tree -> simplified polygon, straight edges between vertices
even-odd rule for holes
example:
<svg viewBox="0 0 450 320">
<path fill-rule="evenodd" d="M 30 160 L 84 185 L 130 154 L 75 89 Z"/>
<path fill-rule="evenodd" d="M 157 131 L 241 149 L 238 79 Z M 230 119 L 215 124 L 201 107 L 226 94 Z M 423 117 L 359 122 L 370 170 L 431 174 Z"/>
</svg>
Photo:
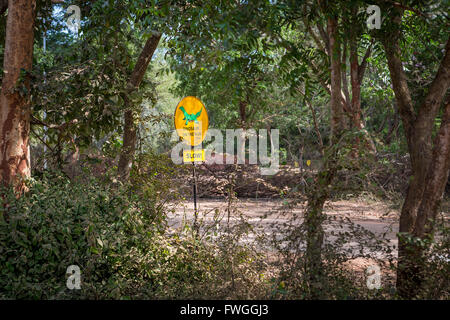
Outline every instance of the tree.
<svg viewBox="0 0 450 320">
<path fill-rule="evenodd" d="M 402 19 L 405 15 L 405 8 L 394 7 L 390 9 L 392 27 L 389 35 L 385 35 L 382 40 L 385 50 L 396 100 L 403 125 L 410 157 L 412 172 L 405 200 L 401 210 L 399 232 L 399 256 L 397 276 L 397 288 L 401 296 L 405 298 L 414 298 L 420 291 L 425 266 L 424 255 L 432 240 L 435 222 L 448 178 L 450 165 L 450 98 L 447 93 L 450 86 L 450 43 L 447 35 L 444 53 L 435 76 L 423 97 L 418 98 L 419 103 L 415 104 L 411 93 L 407 75 L 404 69 L 402 59 L 404 55 L 400 42 L 406 35 L 402 30 Z M 441 112 L 441 123 L 433 140 L 434 123 Z"/>
<path fill-rule="evenodd" d="M 366 31 L 365 20 L 365 15 L 358 12 L 362 5 L 361 1 L 342 2 L 332 6 L 328 6 L 320 2 L 313 1 L 305 4 L 303 8 L 302 20 L 305 28 L 315 46 L 316 57 L 310 63 L 311 71 L 317 75 L 323 74 L 322 70 L 328 68 L 332 72 L 337 71 L 335 66 L 330 65 L 331 54 L 338 54 L 334 63 L 340 63 L 340 101 L 342 105 L 339 112 L 344 116 L 339 118 L 343 126 L 359 132 L 365 143 L 361 143 L 359 136 L 355 138 L 355 152 L 361 151 L 363 147 L 371 153 L 376 153 L 375 144 L 365 127 L 361 107 L 361 86 L 365 75 L 368 59 L 372 52 L 372 43 L 365 40 Z M 334 53 L 330 49 L 331 42 L 328 29 L 330 20 L 324 29 L 324 17 L 328 14 L 337 14 L 336 26 L 337 30 L 336 39 L 339 43 L 339 51 Z M 327 93 L 331 95 L 331 86 L 325 78 L 319 78 L 319 82 Z M 309 16 L 319 15 L 314 19 L 309 19 Z M 336 125 L 335 120 L 332 119 L 332 128 Z M 330 73 L 326 72 L 326 78 L 331 77 Z M 315 12 L 320 7 L 320 11 Z"/>
<path fill-rule="evenodd" d="M 0 160 L 0 178 L 5 185 L 13 184 L 19 193 L 24 189 L 23 179 L 30 178 L 30 166 L 29 138 L 30 124 L 30 107 L 29 100 L 30 84 L 29 73 L 32 67 L 34 34 L 35 0 L 18 0 L 16 1 L 9 1 L 6 34 L 4 58 L 4 74 L 0 96 L 0 133 L 1 137 Z"/>
<path fill-rule="evenodd" d="M 48 26 L 47 46 L 49 50 L 45 55 L 39 51 L 37 57 L 40 69 L 36 73 L 34 84 L 34 111 L 32 124 L 36 126 L 47 126 L 46 144 L 56 158 L 58 166 L 62 168 L 63 157 L 62 152 L 67 149 L 65 144 L 72 145 L 76 148 L 89 148 L 94 140 L 103 140 L 112 135 L 123 135 L 123 146 L 120 153 L 119 166 L 119 174 L 127 180 L 135 151 L 136 135 L 136 122 L 141 121 L 138 117 L 140 102 L 153 94 L 146 86 L 148 82 L 143 79 L 148 66 L 161 37 L 159 32 L 148 33 L 149 17 L 148 11 L 139 13 L 141 2 L 124 0 L 112 1 L 95 0 L 76 3 L 81 7 L 82 16 L 81 35 L 73 37 L 57 22 L 65 22 L 64 17 L 51 16 L 53 23 Z M 42 142 L 38 132 L 33 130 L 34 135 Z M 147 38 L 146 43 L 141 50 L 142 40 Z M 43 73 L 47 84 L 43 86 Z M 123 128 L 119 125 L 123 118 Z M 136 63 L 132 60 L 137 56 Z"/>
<path fill-rule="evenodd" d="M 314 90 L 312 84 L 318 83 L 330 98 L 330 122 L 331 131 L 330 144 L 324 153 L 323 167 L 318 173 L 314 182 L 307 194 L 308 200 L 305 216 L 304 226 L 307 234 L 306 259 L 306 275 L 310 288 L 311 298 L 321 298 L 321 292 L 318 285 L 323 281 L 322 274 L 322 248 L 324 240 L 324 232 L 322 224 L 325 219 L 323 209 L 325 202 L 329 198 L 334 179 L 339 170 L 344 167 L 345 152 L 350 142 L 357 151 L 369 150 L 375 153 L 375 148 L 371 138 L 364 128 L 361 107 L 361 86 L 364 76 L 368 58 L 371 53 L 371 46 L 362 41 L 364 33 L 362 25 L 365 15 L 358 12 L 362 1 L 338 1 L 331 4 L 320 1 L 308 1 L 299 5 L 292 5 L 288 16 L 292 24 L 296 24 L 295 20 L 302 21 L 299 27 L 306 31 L 310 38 L 301 37 L 287 46 L 288 52 L 285 60 L 291 60 L 291 83 L 306 100 L 310 99 Z M 347 65 L 350 61 L 350 86 L 348 80 Z M 359 138 L 361 133 L 366 144 L 360 143 Z M 357 131 L 356 140 L 353 134 L 348 134 L 352 131 Z M 360 63 L 359 52 L 364 49 Z"/>
<path fill-rule="evenodd" d="M 325 217 L 323 211 L 324 202 L 328 199 L 331 185 L 338 170 L 338 154 L 340 147 L 340 140 L 344 129 L 343 110 L 341 94 L 341 81 L 340 42 L 338 36 L 338 15 L 329 15 L 327 23 L 327 34 L 329 41 L 331 76 L 330 88 L 331 124 L 332 135 L 331 140 L 332 145 L 325 157 L 325 161 L 323 169 L 319 172 L 313 187 L 308 193 L 308 202 L 305 214 L 305 224 L 307 231 L 306 263 L 308 280 L 311 286 L 311 293 L 313 298 L 320 298 L 320 292 L 316 285 L 322 281 L 321 277 L 322 261 L 321 251 L 324 239 L 324 232 L 322 224 Z"/>
<path fill-rule="evenodd" d="M 126 93 L 123 95 L 125 111 L 124 118 L 124 122 L 123 145 L 119 161 L 119 173 L 123 180 L 127 180 L 129 176 L 133 158 L 134 158 L 136 147 L 137 130 L 136 117 L 134 110 L 130 108 L 130 100 L 129 95 L 139 88 L 140 83 L 141 83 L 148 66 L 161 38 L 161 33 L 157 32 L 150 36 L 140 54 L 129 80 Z"/>
</svg>

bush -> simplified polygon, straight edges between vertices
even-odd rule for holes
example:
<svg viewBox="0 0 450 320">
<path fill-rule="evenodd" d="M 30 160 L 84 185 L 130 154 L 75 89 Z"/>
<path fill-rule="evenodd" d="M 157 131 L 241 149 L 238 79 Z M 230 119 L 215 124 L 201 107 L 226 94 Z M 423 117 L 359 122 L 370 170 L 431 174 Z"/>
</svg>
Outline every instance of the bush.
<svg viewBox="0 0 450 320">
<path fill-rule="evenodd" d="M 8 298 L 32 298 L 44 299 L 72 297 L 72 292 L 66 289 L 65 273 L 68 265 L 79 265 L 82 271 L 83 289 L 77 295 L 81 297 L 97 297 L 114 295 L 113 286 L 117 276 L 114 269 L 117 262 L 117 254 L 131 245 L 137 225 L 144 223 L 140 218 L 142 214 L 137 205 L 122 195 L 120 189 L 114 190 L 103 186 L 93 179 L 89 183 L 84 185 L 73 183 L 61 175 L 51 174 L 30 183 L 30 191 L 17 200 L 12 193 L 5 191 L 7 196 L 3 201 L 3 210 L 0 223 L 0 266 L 1 272 L 0 283 L 2 296 Z M 153 232 L 150 227 L 147 232 Z"/>
<path fill-rule="evenodd" d="M 142 199 L 143 193 L 117 183 L 108 185 L 95 178 L 79 183 L 71 181 L 62 175 L 52 173 L 29 183 L 30 191 L 18 199 L 9 190 L 4 190 L 0 216 L 0 299 L 103 299 L 166 298 L 222 298 L 231 293 L 225 289 L 224 270 L 229 270 L 233 252 L 224 253 L 219 246 L 210 241 L 202 241 L 187 227 L 179 234 L 168 234 L 163 225 L 165 214 L 156 192 L 146 192 L 147 200 Z M 81 270 L 81 290 L 69 290 L 66 286 L 66 270 L 69 265 L 78 265 Z M 247 253 L 238 245 L 235 251 L 241 256 Z M 161 218 L 155 219 L 155 213 L 161 214 Z M 150 186 L 148 180 L 144 191 Z M 242 265 L 247 260 L 241 259 Z"/>
</svg>

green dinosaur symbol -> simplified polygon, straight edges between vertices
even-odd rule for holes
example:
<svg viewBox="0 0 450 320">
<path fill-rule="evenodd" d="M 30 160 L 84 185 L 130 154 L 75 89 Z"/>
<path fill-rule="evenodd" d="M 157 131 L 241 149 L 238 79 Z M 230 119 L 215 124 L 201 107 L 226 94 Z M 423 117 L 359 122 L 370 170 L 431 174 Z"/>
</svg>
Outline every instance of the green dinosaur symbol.
<svg viewBox="0 0 450 320">
<path fill-rule="evenodd" d="M 198 123 L 198 121 L 197 119 L 200 115 L 202 111 L 203 107 L 200 110 L 200 111 L 195 114 L 188 114 L 183 106 L 181 106 L 180 109 L 183 112 L 184 116 L 183 120 L 187 121 L 186 122 L 185 125 L 189 124 L 187 123 L 194 121 L 192 122 Z"/>
</svg>

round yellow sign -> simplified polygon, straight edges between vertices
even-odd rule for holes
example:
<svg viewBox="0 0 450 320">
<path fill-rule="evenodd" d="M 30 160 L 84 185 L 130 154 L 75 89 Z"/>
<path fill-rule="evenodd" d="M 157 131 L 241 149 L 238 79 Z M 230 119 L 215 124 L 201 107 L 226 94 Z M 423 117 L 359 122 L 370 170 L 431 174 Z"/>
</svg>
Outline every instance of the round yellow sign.
<svg viewBox="0 0 450 320">
<path fill-rule="evenodd" d="M 188 144 L 192 146 L 199 145 L 204 140 L 209 123 L 206 109 L 202 102 L 197 98 L 192 96 L 187 96 L 180 101 L 175 109 L 174 120 L 175 127 L 180 138 Z"/>
</svg>

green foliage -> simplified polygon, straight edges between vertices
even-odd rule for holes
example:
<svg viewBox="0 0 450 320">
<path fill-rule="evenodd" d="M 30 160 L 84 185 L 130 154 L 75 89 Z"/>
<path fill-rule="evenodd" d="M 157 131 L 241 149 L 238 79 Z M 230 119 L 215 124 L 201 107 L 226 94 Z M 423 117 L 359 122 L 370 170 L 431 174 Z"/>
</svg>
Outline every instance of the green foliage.
<svg viewBox="0 0 450 320">
<path fill-rule="evenodd" d="M 139 250 L 151 244 L 149 240 L 155 234 L 154 225 L 147 225 L 145 211 L 140 208 L 139 204 L 123 195 L 119 190 L 101 185 L 93 179 L 87 184 L 73 184 L 61 175 L 45 175 L 39 180 L 33 181 L 30 185 L 30 192 L 16 200 L 11 193 L 2 204 L 3 211 L 1 218 L 1 277 L 2 297 L 7 298 L 22 298 L 43 299 L 88 297 L 92 298 L 103 297 L 118 297 L 117 292 L 127 282 L 122 277 L 121 271 L 132 267 L 126 264 L 128 258 L 126 252 L 139 245 Z M 72 264 L 79 265 L 82 271 L 83 287 L 80 293 L 73 293 L 65 289 L 65 269 Z"/>
<path fill-rule="evenodd" d="M 424 269 L 424 273 L 423 277 L 425 280 L 423 285 L 423 289 L 419 298 L 426 299 L 437 299 L 448 300 L 450 297 L 450 281 L 449 277 L 450 269 L 450 226 L 444 221 L 444 217 L 439 217 L 435 232 L 436 238 L 427 251 L 425 255 L 426 266 Z"/>
<path fill-rule="evenodd" d="M 161 197 L 162 185 L 149 186 L 157 175 L 152 175 L 139 190 L 115 183 L 108 186 L 93 178 L 81 183 L 75 183 L 58 174 L 45 174 L 40 178 L 29 183 L 30 191 L 17 200 L 12 192 L 3 191 L 4 197 L 0 219 L 0 299 L 87 299 L 170 298 L 204 298 L 211 297 L 222 298 L 239 292 L 232 293 L 224 283 L 228 280 L 226 270 L 230 270 L 230 258 L 236 257 L 233 267 L 248 270 L 251 264 L 248 251 L 241 246 L 223 247 L 210 240 L 201 240 L 191 232 L 187 225 L 180 233 L 169 234 L 164 227 L 165 211 Z M 66 270 L 69 265 L 78 265 L 81 270 L 81 290 L 72 291 L 66 288 Z M 155 213 L 162 215 L 156 220 Z"/>
<path fill-rule="evenodd" d="M 170 149 L 173 110 L 182 95 L 200 96 L 208 109 L 211 128 L 276 128 L 280 130 L 280 153 L 282 165 L 312 159 L 314 164 L 332 162 L 339 168 L 338 179 L 330 185 L 331 197 L 372 194 L 380 198 L 402 195 L 405 191 L 408 173 L 407 148 L 381 39 L 392 36 L 393 1 L 378 1 L 383 17 L 382 30 L 366 29 L 366 6 L 373 2 L 358 0 L 329 2 L 280 0 L 222 1 L 75 0 L 70 3 L 80 6 L 82 14 L 81 30 L 77 36 L 67 31 L 65 5 L 53 5 L 47 1 L 37 1 L 33 70 L 22 70 L 16 89 L 24 96 L 30 95 L 32 144 L 46 145 L 60 164 L 64 153 L 72 146 L 85 155 L 97 146 L 112 164 L 122 149 L 122 127 L 125 99 L 129 99 L 139 136 L 138 149 L 129 181 L 123 184 L 108 174 L 100 178 L 88 177 L 95 171 L 84 168 L 86 175 L 69 181 L 63 174 L 47 173 L 28 183 L 30 191 L 18 199 L 5 189 L 0 208 L 0 298 L 93 298 L 246 298 L 250 297 L 309 298 L 317 290 L 326 298 L 338 299 L 390 297 L 384 289 L 373 295 L 351 279 L 343 265 L 347 258 L 339 252 L 338 246 L 356 238 L 362 247 L 362 233 L 344 234 L 332 245 L 326 244 L 323 253 L 324 268 L 318 287 L 312 288 L 302 269 L 304 261 L 302 253 L 280 250 L 284 259 L 278 275 L 269 284 L 266 267 L 254 247 L 238 244 L 250 229 L 245 221 L 223 235 L 211 230 L 198 236 L 187 223 L 178 231 L 169 233 L 166 223 L 169 207 L 179 200 L 176 187 L 170 184 L 173 174 L 179 170 L 164 153 Z M 340 141 L 321 152 L 322 143 L 330 146 L 329 82 L 330 68 L 326 45 L 327 17 L 338 16 L 339 31 L 336 40 L 343 45 L 355 31 L 358 60 L 371 51 L 361 89 L 362 123 L 374 140 L 378 155 L 366 155 L 364 145 L 355 153 L 355 140 L 364 140 L 364 130 L 348 129 Z M 401 58 L 415 106 L 420 105 L 441 61 L 448 35 L 448 1 L 429 0 L 419 1 L 401 1 L 405 7 L 413 6 L 417 12 L 405 10 L 401 26 Z M 448 259 L 448 232 L 443 221 L 437 242 L 410 239 L 416 247 L 430 246 L 423 298 L 448 298 Z M 126 86 L 144 41 L 155 31 L 163 34 L 160 46 L 139 89 L 129 95 Z M 65 288 L 65 269 L 72 264 L 80 265 L 82 272 L 82 290 L 72 292 Z M 0 67 L 3 63 L 6 17 L 0 16 Z M 290 234 L 287 240 L 289 249 L 297 250 L 304 238 L 298 239 Z M 303 180 L 309 188 L 314 181 L 310 178 L 318 165 Z M 328 181 L 325 171 L 315 179 L 318 184 Z M 434 121 L 434 132 L 443 122 L 439 114 Z M 348 62 L 343 62 L 343 75 L 349 76 Z M 32 81 L 31 92 L 23 85 L 30 77 Z M 116 168 L 112 165 L 106 172 L 114 174 Z M 45 32 L 47 51 L 43 50 Z M 348 113 L 347 126 L 352 127 Z"/>
<path fill-rule="evenodd" d="M 273 279 L 273 285 L 271 295 L 271 299 L 336 299 L 340 300 L 371 299 L 389 299 L 393 297 L 391 290 L 393 283 L 392 273 L 385 271 L 392 267 L 393 255 L 392 247 L 386 238 L 377 236 L 343 216 L 323 216 L 323 225 L 331 230 L 324 233 L 325 239 L 321 249 L 321 262 L 314 274 L 315 278 L 311 278 L 307 268 L 308 258 L 305 250 L 308 240 L 308 226 L 304 223 L 300 225 L 295 225 L 295 216 L 290 223 L 290 227 L 281 229 L 281 239 L 273 237 L 270 242 L 281 256 L 277 265 L 278 274 Z M 383 270 L 381 288 L 373 291 L 368 289 L 366 283 L 365 270 L 359 270 L 357 261 L 365 261 L 371 265 L 378 265 Z M 284 210 L 288 209 L 294 203 L 289 203 Z"/>
</svg>

